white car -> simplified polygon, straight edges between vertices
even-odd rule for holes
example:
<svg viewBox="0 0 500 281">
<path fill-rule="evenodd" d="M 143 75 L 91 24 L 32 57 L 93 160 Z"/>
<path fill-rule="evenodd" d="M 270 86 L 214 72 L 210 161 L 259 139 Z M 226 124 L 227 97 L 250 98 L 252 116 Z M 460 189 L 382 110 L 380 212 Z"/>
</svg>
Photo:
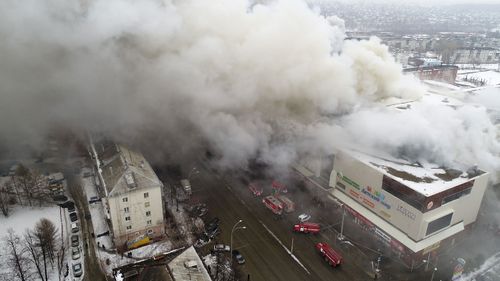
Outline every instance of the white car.
<svg viewBox="0 0 500 281">
<path fill-rule="evenodd" d="M 230 247 L 229 245 L 219 244 L 215 244 L 213 250 L 216 252 L 224 252 L 222 251 L 228 252 L 230 251 Z"/>
<path fill-rule="evenodd" d="M 309 220 L 312 217 L 308 214 L 304 213 L 300 215 L 299 214 L 298 218 L 300 222 L 304 222 Z"/>
<path fill-rule="evenodd" d="M 80 257 L 80 252 L 78 248 L 77 247 L 73 247 L 72 250 L 72 259 L 75 260 L 79 259 Z"/>
</svg>

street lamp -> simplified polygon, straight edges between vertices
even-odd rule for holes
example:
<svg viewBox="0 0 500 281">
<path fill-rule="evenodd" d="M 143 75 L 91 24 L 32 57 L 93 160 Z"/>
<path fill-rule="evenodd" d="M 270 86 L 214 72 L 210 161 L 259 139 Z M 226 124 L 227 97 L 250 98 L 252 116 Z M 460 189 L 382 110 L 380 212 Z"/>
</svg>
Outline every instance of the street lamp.
<svg viewBox="0 0 500 281">
<path fill-rule="evenodd" d="M 433 281 L 436 270 L 437 272 L 437 267 L 435 267 L 432 273 L 431 280 L 432 281 Z"/>
<path fill-rule="evenodd" d="M 240 219 L 238 222 L 236 222 L 232 228 L 231 232 L 230 241 L 231 258 L 231 263 L 230 263 L 232 266 L 232 260 L 233 256 L 232 252 L 233 248 L 233 235 L 234 231 L 238 230 L 239 229 L 246 229 L 246 226 L 241 227 L 237 227 L 237 225 L 244 221 Z"/>
<path fill-rule="evenodd" d="M 344 222 L 345 215 L 345 211 L 344 204 L 341 204 L 342 211 L 342 215 L 341 228 L 339 235 L 338 234 L 338 239 L 342 241 L 345 238 L 343 234 Z"/>
</svg>

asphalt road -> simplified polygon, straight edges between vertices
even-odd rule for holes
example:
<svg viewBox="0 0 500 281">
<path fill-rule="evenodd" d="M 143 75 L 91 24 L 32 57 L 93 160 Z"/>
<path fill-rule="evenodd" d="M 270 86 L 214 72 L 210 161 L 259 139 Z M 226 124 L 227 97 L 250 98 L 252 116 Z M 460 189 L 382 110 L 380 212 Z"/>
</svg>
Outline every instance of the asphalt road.
<svg viewBox="0 0 500 281">
<path fill-rule="evenodd" d="M 233 177 L 223 180 L 212 172 L 200 167 L 201 172 L 196 178 L 192 179 L 193 193 L 193 199 L 208 204 L 210 217 L 220 217 L 222 232 L 217 242 L 222 242 L 229 245 L 231 228 L 241 218 L 244 222 L 239 225 L 248 227 L 236 231 L 233 236 L 233 248 L 240 250 L 246 260 L 246 265 L 239 266 L 244 276 L 250 275 L 250 280 L 351 280 L 372 280 L 372 277 L 365 273 L 366 268 L 359 268 L 356 263 L 350 261 L 348 257 L 344 257 L 345 262 L 341 267 L 335 268 L 330 267 L 315 250 L 314 244 L 321 241 L 325 241 L 325 236 L 317 235 L 318 236 L 292 233 L 291 228 L 297 215 L 300 214 L 300 210 L 286 216 L 282 219 L 276 220 L 275 216 L 263 205 L 260 198 L 252 197 L 244 182 Z M 290 248 L 293 237 L 294 243 L 294 252 L 299 262 L 295 261 L 288 253 L 284 247 Z M 204 247 L 206 252 L 214 244 L 212 243 Z"/>
</svg>

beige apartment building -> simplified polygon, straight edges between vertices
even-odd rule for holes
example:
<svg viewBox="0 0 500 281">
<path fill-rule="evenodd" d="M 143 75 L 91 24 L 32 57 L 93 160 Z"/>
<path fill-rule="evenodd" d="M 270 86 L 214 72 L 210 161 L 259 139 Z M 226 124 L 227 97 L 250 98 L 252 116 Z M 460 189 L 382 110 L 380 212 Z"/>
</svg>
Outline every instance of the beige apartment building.
<svg viewBox="0 0 500 281">
<path fill-rule="evenodd" d="M 118 250 L 125 250 L 145 244 L 152 240 L 158 239 L 164 236 L 164 215 L 162 195 L 163 185 L 143 155 L 124 146 L 108 142 L 101 142 L 93 145 L 93 149 L 97 159 L 100 183 L 99 188 L 104 206 L 107 213 L 106 215 L 111 225 L 114 244 Z"/>
</svg>

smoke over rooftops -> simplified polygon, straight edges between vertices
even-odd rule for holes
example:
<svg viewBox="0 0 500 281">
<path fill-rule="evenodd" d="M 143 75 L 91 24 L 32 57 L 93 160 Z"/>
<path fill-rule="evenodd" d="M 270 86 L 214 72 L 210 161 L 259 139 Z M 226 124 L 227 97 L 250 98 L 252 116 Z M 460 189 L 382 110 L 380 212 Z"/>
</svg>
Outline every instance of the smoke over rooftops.
<svg viewBox="0 0 500 281">
<path fill-rule="evenodd" d="M 220 163 L 225 166 L 244 166 L 250 158 L 258 157 L 268 163 L 287 164 L 301 153 L 324 152 L 329 153 L 341 144 L 350 143 L 386 148 L 384 144 L 410 148 L 416 139 L 418 147 L 425 147 L 423 157 L 440 158 L 454 157 L 473 146 L 481 156 L 492 157 L 490 148 L 485 149 L 478 136 L 462 135 L 458 138 L 449 134 L 449 126 L 440 126 L 434 130 L 432 122 L 423 110 L 413 115 L 382 115 L 378 109 L 372 109 L 374 102 L 387 97 L 418 98 L 424 91 L 418 82 L 402 74 L 399 66 L 378 39 L 356 42 L 344 41 L 343 21 L 335 17 L 326 18 L 300 0 L 274 1 L 264 4 L 257 4 L 242 0 L 133 1 L 117 0 L 69 1 L 7 0 L 0 3 L 0 127 L 3 144 L 14 144 L 24 141 L 36 142 L 54 122 L 77 129 L 88 129 L 130 142 L 163 144 L 173 152 L 190 153 L 195 148 L 207 146 L 221 155 Z M 446 144 L 432 145 L 449 140 L 469 143 L 457 148 L 465 148 L 451 155 L 442 152 Z M 445 111 L 439 114 L 442 119 L 453 117 L 451 125 L 466 122 L 459 115 Z M 405 118 L 418 127 L 410 131 Z M 347 115 L 344 122 L 330 117 Z M 490 128 L 484 122 L 480 128 Z M 482 112 L 468 112 L 483 116 Z"/>
</svg>

